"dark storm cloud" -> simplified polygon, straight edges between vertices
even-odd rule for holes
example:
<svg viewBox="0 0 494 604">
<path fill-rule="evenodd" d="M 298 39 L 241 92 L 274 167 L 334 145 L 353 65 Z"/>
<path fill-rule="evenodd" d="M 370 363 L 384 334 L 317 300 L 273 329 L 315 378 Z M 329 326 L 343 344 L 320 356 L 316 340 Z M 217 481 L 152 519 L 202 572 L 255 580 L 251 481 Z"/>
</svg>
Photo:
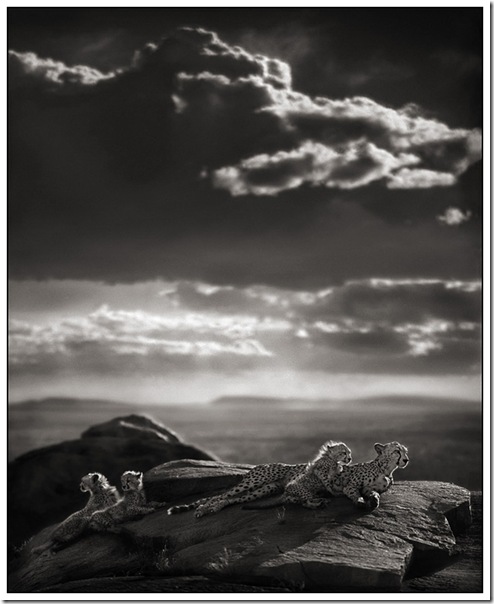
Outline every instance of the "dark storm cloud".
<svg viewBox="0 0 494 604">
<path fill-rule="evenodd" d="M 326 295 L 319 297 L 310 311 L 320 318 L 345 317 L 355 320 L 376 322 L 383 321 L 394 323 L 421 323 L 431 319 L 462 321 L 477 321 L 481 314 L 481 295 L 479 282 L 464 282 L 433 280 L 400 280 L 372 279 L 360 281 L 351 281 L 340 287 L 333 288 Z"/>
<path fill-rule="evenodd" d="M 234 195 L 273 195 L 306 183 L 336 188 L 351 188 L 363 186 L 374 180 L 391 179 L 396 173 L 400 187 L 427 187 L 453 184 L 457 176 L 480 158 L 480 134 L 478 130 L 451 129 L 437 120 L 422 117 L 417 105 L 407 105 L 397 111 L 362 96 L 337 100 L 321 97 L 312 97 L 293 90 L 290 66 L 280 61 L 273 62 L 259 55 L 252 56 L 237 47 L 230 47 L 217 39 L 205 40 L 204 52 L 211 61 L 203 71 L 179 74 L 180 89 L 176 98 L 178 111 L 187 114 L 191 102 L 194 109 L 203 108 L 206 113 L 230 106 L 232 94 L 241 90 L 250 100 L 253 113 L 248 122 L 255 122 L 258 113 L 276 116 L 279 121 L 274 123 L 276 137 L 291 133 L 291 149 L 244 158 L 239 165 L 227 166 L 215 171 L 213 179 L 216 186 L 224 188 Z M 217 59 L 239 62 L 239 66 L 247 68 L 234 77 Z M 407 178 L 400 178 L 400 167 L 419 165 Z M 236 126 L 241 139 L 245 123 Z M 261 180 L 263 186 L 255 187 L 255 180 Z"/>
<path fill-rule="evenodd" d="M 395 110 L 368 99 L 350 98 L 339 101 L 295 92 L 291 87 L 291 72 L 287 63 L 222 42 L 215 34 L 198 28 L 183 28 L 175 34 L 142 49 L 126 67 L 107 71 L 79 65 L 75 67 L 25 51 L 11 53 L 10 140 L 10 264 L 12 277 L 71 277 L 126 281 L 155 277 L 201 279 L 225 283 L 321 284 L 351 276 L 400 274 L 439 275 L 447 263 L 459 277 L 475 273 L 475 250 L 469 237 L 451 237 L 434 218 L 448 207 L 458 207 L 457 190 L 451 186 L 478 156 L 478 133 L 410 113 L 409 108 Z M 379 181 L 400 190 L 412 187 L 420 197 L 420 187 L 443 186 L 426 213 L 433 222 L 407 234 L 346 203 L 334 204 L 334 191 L 362 191 Z M 364 256 L 357 250 L 364 239 L 371 250 Z M 387 239 L 388 250 L 373 244 Z M 353 229 L 358 214 L 359 228 Z"/>
</svg>

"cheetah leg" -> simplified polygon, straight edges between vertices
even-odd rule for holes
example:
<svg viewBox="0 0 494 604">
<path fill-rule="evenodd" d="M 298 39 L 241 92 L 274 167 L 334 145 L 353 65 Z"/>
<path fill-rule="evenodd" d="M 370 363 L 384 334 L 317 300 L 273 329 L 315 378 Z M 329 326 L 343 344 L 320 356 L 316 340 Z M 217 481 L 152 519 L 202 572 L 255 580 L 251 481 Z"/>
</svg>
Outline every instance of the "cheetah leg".
<svg viewBox="0 0 494 604">
<path fill-rule="evenodd" d="M 257 477 L 256 467 L 254 468 L 235 486 L 221 494 L 213 496 L 207 499 L 197 501 L 195 517 L 200 517 L 206 514 L 218 512 L 225 507 L 236 503 L 243 494 L 251 493 L 257 490 L 253 488 L 253 482 Z"/>
<path fill-rule="evenodd" d="M 230 500 L 232 497 L 236 497 L 241 493 L 246 492 L 251 486 L 248 476 L 252 476 L 252 472 L 248 472 L 250 473 L 238 484 L 224 493 L 207 498 L 205 498 L 198 500 L 192 504 L 183 506 L 172 506 L 171 511 L 168 511 L 169 514 L 183 507 L 185 509 L 196 509 L 195 514 L 197 518 L 207 513 L 213 513 L 230 504 Z M 202 510 L 198 513 L 196 510 Z"/>
<path fill-rule="evenodd" d="M 157 508 L 151 505 L 147 505 L 137 506 L 133 506 L 131 512 L 129 513 L 128 520 L 129 520 L 134 517 L 139 516 L 146 515 L 154 512 Z M 125 518 L 119 521 L 121 522 L 125 522 Z M 162 507 L 164 506 L 159 506 Z"/>
<path fill-rule="evenodd" d="M 270 483 L 250 491 L 244 495 L 232 496 L 228 497 L 220 496 L 213 498 L 206 504 L 197 508 L 195 515 L 198 518 L 203 516 L 203 515 L 215 513 L 227 506 L 238 503 L 243 503 L 248 502 L 282 492 L 282 486 L 276 483 Z"/>
<path fill-rule="evenodd" d="M 328 503 L 328 499 L 323 498 L 315 497 L 309 491 L 305 492 L 290 492 L 290 489 L 287 489 L 283 496 L 283 503 L 301 504 L 304 507 L 311 509 L 316 509 L 322 507 Z"/>
<path fill-rule="evenodd" d="M 108 526 L 113 522 L 109 518 L 105 510 L 95 512 L 90 518 L 88 526 L 91 529 L 96 531 L 105 530 L 107 526 Z"/>
<path fill-rule="evenodd" d="M 168 514 L 171 515 L 178 513 L 189 511 L 193 509 L 196 509 L 202 505 L 206 504 L 210 498 L 202 498 L 190 504 L 176 505 L 169 507 L 167 511 Z"/>
<path fill-rule="evenodd" d="M 343 488 L 343 493 L 355 504 L 359 506 L 365 506 L 365 501 L 361 494 L 359 489 L 354 486 L 348 485 Z"/>
<path fill-rule="evenodd" d="M 103 532 L 109 530 L 109 529 L 112 525 L 109 523 L 94 523 L 90 522 L 89 528 L 97 532 Z"/>
<path fill-rule="evenodd" d="M 373 490 L 378 493 L 381 494 L 387 491 L 394 483 L 394 481 L 392 477 L 386 477 L 382 486 L 377 486 L 375 485 Z"/>
<path fill-rule="evenodd" d="M 163 502 L 150 502 L 145 505 L 141 507 L 138 508 L 138 513 L 146 514 L 151 513 L 157 510 L 158 509 L 165 507 L 167 504 Z"/>
<path fill-rule="evenodd" d="M 238 484 L 222 494 L 216 497 L 225 498 L 232 501 L 236 504 L 238 496 L 242 493 L 249 494 L 266 485 L 274 484 L 285 480 L 285 474 L 289 471 L 285 468 L 279 468 L 279 464 L 269 464 L 254 467 L 246 474 Z M 210 499 L 215 500 L 214 496 Z"/>
<path fill-rule="evenodd" d="M 291 495 L 285 495 L 283 499 L 283 503 L 287 503 L 298 504 L 309 509 L 316 509 L 327 505 L 329 500 L 324 498 L 312 497 L 307 497 Z"/>
<path fill-rule="evenodd" d="M 233 502 L 230 500 L 237 497 L 242 493 L 251 492 L 263 484 L 267 484 L 276 481 L 280 476 L 280 469 L 277 467 L 271 467 L 264 465 L 253 468 L 241 479 L 239 483 L 230 489 L 223 493 L 209 498 L 203 498 L 191 504 L 179 506 L 173 506 L 169 508 L 168 514 L 172 514 L 193 509 L 197 510 L 201 507 L 201 511 L 197 517 L 204 515 L 210 509 L 217 511 Z M 252 486 L 256 483 L 256 487 Z"/>
<path fill-rule="evenodd" d="M 152 513 L 158 509 L 151 505 L 144 505 L 142 506 L 134 506 L 131 512 L 124 513 L 118 517 L 114 517 L 109 519 L 102 517 L 96 519 L 94 514 L 89 525 L 93 530 L 101 532 L 113 532 L 117 533 L 121 531 L 116 526 L 139 517 Z"/>
</svg>

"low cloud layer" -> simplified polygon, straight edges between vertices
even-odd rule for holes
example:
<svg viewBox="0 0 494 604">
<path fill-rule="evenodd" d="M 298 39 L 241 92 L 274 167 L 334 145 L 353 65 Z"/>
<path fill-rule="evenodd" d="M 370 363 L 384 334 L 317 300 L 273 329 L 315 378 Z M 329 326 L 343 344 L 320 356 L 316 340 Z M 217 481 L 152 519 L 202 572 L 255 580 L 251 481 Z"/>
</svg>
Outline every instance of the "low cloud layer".
<svg viewBox="0 0 494 604">
<path fill-rule="evenodd" d="M 218 376 L 241 375 L 247 371 L 287 371 L 394 374 L 475 374 L 480 367 L 480 283 L 475 281 L 401 280 L 372 279 L 345 283 L 341 286 L 309 291 L 283 290 L 270 287 L 223 287 L 187 282 L 154 284 L 155 300 L 149 301 L 143 296 L 141 309 L 132 311 L 102 306 L 96 311 L 60 319 L 48 316 L 12 318 L 9 347 L 10 367 L 13 380 L 31 375 L 126 375 L 144 376 L 178 374 L 187 377 L 197 371 L 215 371 Z"/>
</svg>

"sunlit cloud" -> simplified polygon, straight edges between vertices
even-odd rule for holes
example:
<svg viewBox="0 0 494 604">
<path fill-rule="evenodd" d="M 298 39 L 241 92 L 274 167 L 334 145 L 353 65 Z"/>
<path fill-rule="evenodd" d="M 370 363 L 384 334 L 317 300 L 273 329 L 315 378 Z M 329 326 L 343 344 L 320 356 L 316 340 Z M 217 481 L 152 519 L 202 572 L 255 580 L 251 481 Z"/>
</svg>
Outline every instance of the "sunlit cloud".
<svg viewBox="0 0 494 604">
<path fill-rule="evenodd" d="M 45 83 L 59 86 L 70 85 L 93 86 L 102 81 L 114 78 L 118 75 L 119 71 L 105 73 L 86 65 L 81 65 L 67 66 L 63 62 L 54 60 L 50 58 L 42 58 L 31 52 L 17 52 L 14 50 L 9 50 L 8 54 L 10 63 L 11 74 L 16 71 Z"/>
<path fill-rule="evenodd" d="M 449 226 L 457 226 L 461 224 L 470 220 L 472 215 L 470 211 L 465 211 L 465 212 L 458 208 L 450 207 L 445 210 L 444 214 L 437 216 L 437 220 Z"/>
</svg>

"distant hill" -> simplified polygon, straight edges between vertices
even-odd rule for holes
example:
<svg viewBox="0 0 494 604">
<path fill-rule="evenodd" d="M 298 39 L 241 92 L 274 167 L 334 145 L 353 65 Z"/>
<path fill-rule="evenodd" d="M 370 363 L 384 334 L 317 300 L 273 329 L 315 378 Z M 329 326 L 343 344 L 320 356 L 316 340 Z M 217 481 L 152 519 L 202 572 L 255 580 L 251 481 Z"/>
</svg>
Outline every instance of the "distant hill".
<svg viewBox="0 0 494 604">
<path fill-rule="evenodd" d="M 304 405 L 311 406 L 344 406 L 353 404 L 370 406 L 375 405 L 425 406 L 462 403 L 480 404 L 480 401 L 470 401 L 445 397 L 432 397 L 412 395 L 408 396 L 400 394 L 396 395 L 373 396 L 349 399 L 288 397 L 279 397 L 244 395 L 225 395 L 214 399 L 209 402 L 210 405 L 215 405 L 262 406 Z M 153 408 L 166 407 L 168 403 L 157 405 L 138 404 L 108 399 L 65 397 L 47 397 L 39 399 L 30 399 L 22 401 L 9 403 L 10 408 L 26 409 L 38 409 L 49 408 L 53 410 L 64 409 L 83 409 L 88 410 L 96 408 L 114 408 L 118 413 L 118 408 L 140 408 L 149 407 Z M 190 403 L 185 403 L 179 407 L 187 407 Z"/>
<path fill-rule="evenodd" d="M 311 399 L 299 398 L 269 397 L 257 396 L 239 395 L 227 396 L 219 397 L 211 401 L 211 404 L 228 404 L 251 405 L 271 405 L 273 404 L 280 405 L 296 403 L 298 404 L 303 403 L 308 403 L 312 404 L 319 403 L 327 403 L 331 402 L 330 399 Z"/>
<path fill-rule="evenodd" d="M 61 407 L 74 406 L 92 406 L 105 405 L 126 406 L 130 404 L 126 403 L 107 399 L 66 397 L 45 397 L 47 398 L 36 399 L 32 399 L 16 402 L 10 402 L 11 406 L 17 406 L 42 407 L 47 406 L 54 408 L 59 406 Z"/>
<path fill-rule="evenodd" d="M 288 405 L 292 404 L 321 405 L 365 405 L 369 406 L 378 405 L 398 405 L 403 406 L 408 405 L 421 405 L 426 406 L 448 404 L 465 403 L 480 404 L 480 401 L 469 401 L 447 397 L 440 397 L 436 396 L 432 397 L 412 395 L 408 396 L 400 394 L 398 395 L 393 395 L 371 396 L 358 398 L 346 399 L 321 398 L 269 397 L 245 395 L 228 395 L 219 397 L 212 400 L 210 404 L 216 405 L 219 404 L 252 405 Z"/>
</svg>

